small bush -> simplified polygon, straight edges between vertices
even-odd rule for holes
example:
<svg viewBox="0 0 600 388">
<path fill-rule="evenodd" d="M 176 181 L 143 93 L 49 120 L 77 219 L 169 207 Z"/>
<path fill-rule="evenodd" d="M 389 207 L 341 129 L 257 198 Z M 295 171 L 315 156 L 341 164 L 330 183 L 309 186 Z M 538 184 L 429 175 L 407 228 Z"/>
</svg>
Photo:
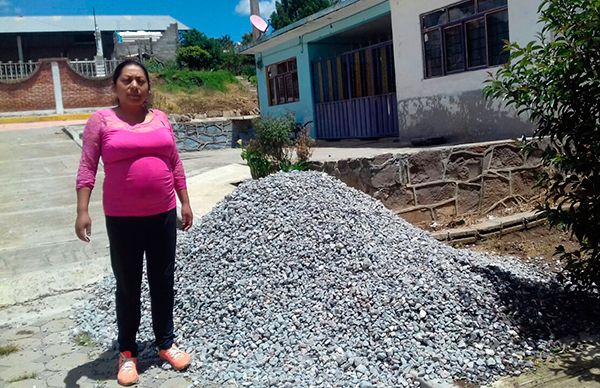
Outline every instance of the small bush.
<svg viewBox="0 0 600 388">
<path fill-rule="evenodd" d="M 242 158 L 247 162 L 254 180 L 263 177 L 278 171 L 308 170 L 308 160 L 312 152 L 311 147 L 315 145 L 308 133 L 308 129 L 304 128 L 300 131 L 297 140 L 293 142 L 293 136 L 296 123 L 291 115 L 279 118 L 260 118 L 253 122 L 257 138 L 251 140 L 245 149 L 241 141 L 237 141 L 242 147 Z M 292 156 L 296 154 L 295 160 Z"/>
<path fill-rule="evenodd" d="M 192 70 L 197 70 L 206 69 L 210 68 L 211 56 L 209 52 L 197 46 L 188 46 L 186 47 L 181 47 L 177 49 L 177 62 L 180 67 L 185 67 Z"/>
<path fill-rule="evenodd" d="M 270 117 L 257 119 L 253 121 L 254 128 L 256 133 L 256 138 L 260 146 L 260 151 L 272 159 L 273 162 L 279 163 L 286 159 L 289 160 L 286 150 L 292 143 L 291 137 L 295 126 L 295 122 L 291 115 L 279 118 L 272 118 Z"/>
</svg>

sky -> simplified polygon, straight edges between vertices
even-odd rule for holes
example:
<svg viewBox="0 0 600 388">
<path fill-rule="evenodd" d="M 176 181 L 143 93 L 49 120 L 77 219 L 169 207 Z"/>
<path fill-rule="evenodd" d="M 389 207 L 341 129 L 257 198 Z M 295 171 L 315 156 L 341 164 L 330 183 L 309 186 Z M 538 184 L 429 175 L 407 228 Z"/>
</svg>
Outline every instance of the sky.
<svg viewBox="0 0 600 388">
<path fill-rule="evenodd" d="M 91 15 L 94 7 L 97 15 L 169 15 L 191 28 L 195 28 L 211 37 L 220 37 L 224 35 L 229 35 L 233 41 L 240 41 L 243 34 L 252 30 L 249 20 L 250 10 L 249 0 L 122 0 L 118 1 L 108 0 L 0 0 L 0 16 L 31 16 L 54 15 Z M 266 20 L 275 8 L 275 0 L 260 0 L 259 5 L 261 14 Z"/>
</svg>

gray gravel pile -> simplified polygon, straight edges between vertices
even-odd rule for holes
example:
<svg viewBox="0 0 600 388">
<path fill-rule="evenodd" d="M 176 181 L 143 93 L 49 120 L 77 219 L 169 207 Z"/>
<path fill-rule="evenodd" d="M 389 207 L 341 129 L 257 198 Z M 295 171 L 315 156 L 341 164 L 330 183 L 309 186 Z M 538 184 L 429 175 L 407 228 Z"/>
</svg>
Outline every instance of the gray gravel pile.
<svg viewBox="0 0 600 388">
<path fill-rule="evenodd" d="M 393 214 L 377 201 L 320 172 L 277 173 L 261 180 L 244 183 L 196 224 L 190 232 L 179 235 L 176 280 L 176 327 L 179 345 L 193 353 L 195 361 L 188 373 L 198 384 L 235 382 L 240 385 L 263 386 L 412 386 L 418 378 L 428 380 L 462 379 L 482 383 L 504 374 L 517 374 L 532 366 L 529 356 L 543 356 L 554 346 L 556 338 L 588 328 L 598 315 L 580 316 L 580 306 L 565 307 L 572 296 L 561 288 L 546 274 L 507 257 L 493 257 L 445 246 Z M 80 315 L 80 330 L 86 331 L 108 347 L 115 339 L 113 280 L 109 278 L 97 286 Z M 139 341 L 153 341 L 148 307 L 146 306 Z M 581 296 L 579 302 L 589 306 L 590 298 Z M 144 289 L 144 304 L 148 306 L 148 289 Z"/>
</svg>

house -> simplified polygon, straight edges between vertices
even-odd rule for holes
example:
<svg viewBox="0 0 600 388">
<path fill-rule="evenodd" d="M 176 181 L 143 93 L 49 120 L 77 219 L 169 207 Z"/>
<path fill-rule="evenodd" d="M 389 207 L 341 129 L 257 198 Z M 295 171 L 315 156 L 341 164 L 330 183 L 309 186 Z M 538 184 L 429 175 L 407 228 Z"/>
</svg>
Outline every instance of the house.
<svg viewBox="0 0 600 388">
<path fill-rule="evenodd" d="M 178 40 L 178 31 L 190 29 L 172 17 L 165 15 L 100 15 L 95 17 L 91 15 L 76 15 L 74 16 L 34 16 L 0 17 L 0 62 L 36 61 L 43 58 L 93 59 L 96 55 L 95 22 L 101 34 L 104 58 L 115 58 L 139 54 L 141 44 L 144 52 L 152 50 L 154 54 L 165 59 L 174 58 Z M 137 34 L 140 39 L 123 41 L 121 35 L 130 36 Z"/>
<path fill-rule="evenodd" d="M 508 60 L 503 44 L 505 40 L 527 42 L 534 39 L 539 28 L 537 24 L 539 0 L 464 0 L 456 3 L 451 0 L 346 0 L 258 40 L 239 52 L 255 55 L 260 106 L 263 116 L 293 114 L 299 122 L 313 121 L 312 135 L 318 139 L 335 139 L 396 137 L 403 143 L 423 144 L 431 141 L 456 143 L 519 137 L 532 131 L 531 124 L 517 117 L 514 112 L 498 103 L 485 100 L 481 91 L 489 72 Z"/>
</svg>

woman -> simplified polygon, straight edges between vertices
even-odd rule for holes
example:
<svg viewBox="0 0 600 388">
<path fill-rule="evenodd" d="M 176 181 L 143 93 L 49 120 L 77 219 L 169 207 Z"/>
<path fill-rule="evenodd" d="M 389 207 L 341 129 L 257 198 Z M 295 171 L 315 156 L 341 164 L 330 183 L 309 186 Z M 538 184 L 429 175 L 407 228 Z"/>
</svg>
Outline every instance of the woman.
<svg viewBox="0 0 600 388">
<path fill-rule="evenodd" d="M 150 291 L 153 328 L 160 358 L 168 362 L 177 370 L 185 369 L 191 363 L 191 356 L 174 346 L 173 312 L 174 302 L 174 268 L 176 237 L 176 193 L 180 200 L 183 229 L 188 230 L 192 225 L 193 216 L 188 197 L 184 169 L 178 154 L 171 126 L 165 112 L 146 108 L 150 90 L 150 78 L 144 66 L 136 61 L 126 61 L 117 66 L 113 75 L 113 87 L 118 103 L 116 107 L 97 111 L 89 119 L 84 130 L 82 155 L 77 176 L 77 215 L 75 230 L 79 239 L 89 242 L 92 223 L 88 211 L 89 199 L 94 185 L 99 158 L 102 157 L 105 173 L 103 189 L 103 204 L 110 247 L 111 263 L 116 281 L 116 309 L 118 329 L 119 355 L 118 382 L 122 385 L 132 385 L 138 381 L 136 336 L 140 322 L 140 301 L 143 259 L 146 253 L 147 274 Z"/>
</svg>

